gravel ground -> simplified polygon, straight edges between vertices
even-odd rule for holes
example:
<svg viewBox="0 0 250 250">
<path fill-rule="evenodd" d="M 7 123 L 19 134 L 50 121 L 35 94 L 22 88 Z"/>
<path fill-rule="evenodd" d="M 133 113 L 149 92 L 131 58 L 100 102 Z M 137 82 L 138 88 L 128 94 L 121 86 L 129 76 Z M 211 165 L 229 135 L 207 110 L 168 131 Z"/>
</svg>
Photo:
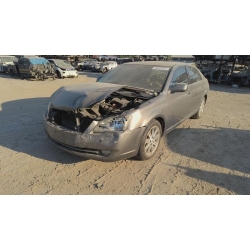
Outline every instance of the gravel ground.
<svg viewBox="0 0 250 250">
<path fill-rule="evenodd" d="M 207 104 L 202 118 L 198 120 L 189 119 L 162 139 L 161 144 L 156 154 L 152 159 L 143 162 L 135 159 L 130 159 L 112 163 L 105 163 L 92 160 L 86 160 L 63 151 L 56 147 L 47 137 L 43 128 L 42 116 L 46 109 L 51 94 L 61 86 L 93 81 L 98 77 L 99 73 L 81 72 L 79 77 L 74 79 L 61 79 L 41 81 L 22 80 L 1 74 L 0 78 L 0 194 L 153 194 L 250 194 L 250 88 L 233 88 L 226 86 L 211 85 Z"/>
</svg>

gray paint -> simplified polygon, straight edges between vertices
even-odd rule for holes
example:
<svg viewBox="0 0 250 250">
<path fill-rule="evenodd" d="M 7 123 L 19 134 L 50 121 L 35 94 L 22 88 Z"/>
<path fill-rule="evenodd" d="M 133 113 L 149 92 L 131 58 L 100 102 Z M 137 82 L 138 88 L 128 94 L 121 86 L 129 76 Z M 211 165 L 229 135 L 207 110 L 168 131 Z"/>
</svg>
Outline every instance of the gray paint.
<svg viewBox="0 0 250 250">
<path fill-rule="evenodd" d="M 182 92 L 177 92 L 171 91 L 170 84 L 173 76 L 177 68 L 181 66 L 187 66 L 197 68 L 189 64 L 172 62 L 151 61 L 147 62 L 136 62 L 128 64 L 135 64 L 161 66 L 172 67 L 164 88 L 159 95 L 146 101 L 137 108 L 133 108 L 122 113 L 118 116 L 122 117 L 127 116 L 131 116 L 131 120 L 126 131 L 121 131 L 98 133 L 93 133 L 92 130 L 98 122 L 94 120 L 86 131 L 82 133 L 69 130 L 48 122 L 45 117 L 44 123 L 47 134 L 55 143 L 66 151 L 92 159 L 107 161 L 114 161 L 134 156 L 138 153 L 139 148 L 142 136 L 148 124 L 154 119 L 163 119 L 165 128 L 163 134 L 167 133 L 184 121 L 189 118 L 197 112 L 204 97 L 208 95 L 209 87 L 207 80 L 200 72 L 202 80 L 188 85 L 186 91 Z M 117 90 L 122 88 L 125 85 L 112 84 L 100 82 L 91 82 L 93 83 L 82 84 L 66 87 L 60 89 L 52 95 L 51 102 L 52 106 L 61 109 L 74 110 L 78 108 L 85 108 L 104 99 L 109 95 Z M 100 155 L 90 154 L 87 150 L 111 150 L 111 155 L 107 157 Z"/>
</svg>

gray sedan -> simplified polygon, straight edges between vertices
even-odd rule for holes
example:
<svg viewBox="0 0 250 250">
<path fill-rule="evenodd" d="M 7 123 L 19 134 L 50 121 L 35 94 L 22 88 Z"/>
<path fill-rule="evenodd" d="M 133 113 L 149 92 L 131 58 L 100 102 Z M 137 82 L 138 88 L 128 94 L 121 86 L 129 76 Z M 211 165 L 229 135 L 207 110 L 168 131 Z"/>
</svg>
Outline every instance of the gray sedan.
<svg viewBox="0 0 250 250">
<path fill-rule="evenodd" d="M 161 137 L 189 118 L 200 118 L 203 113 L 209 90 L 209 85 L 207 80 L 195 66 L 185 63 L 154 61 L 148 62 L 136 62 L 124 64 L 115 68 L 101 77 L 97 82 L 70 86 L 60 88 L 52 95 L 44 120 L 45 130 L 52 141 L 62 149 L 85 158 L 106 161 L 115 161 L 136 156 L 143 161 L 152 157 L 158 148 Z"/>
</svg>

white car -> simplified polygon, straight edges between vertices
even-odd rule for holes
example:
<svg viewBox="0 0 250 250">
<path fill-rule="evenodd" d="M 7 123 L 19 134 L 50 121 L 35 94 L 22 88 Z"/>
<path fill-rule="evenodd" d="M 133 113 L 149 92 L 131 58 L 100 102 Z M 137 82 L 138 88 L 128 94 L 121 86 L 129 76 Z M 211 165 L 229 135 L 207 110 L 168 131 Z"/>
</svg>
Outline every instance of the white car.
<svg viewBox="0 0 250 250">
<path fill-rule="evenodd" d="M 68 62 L 64 60 L 58 59 L 48 59 L 48 61 L 54 65 L 54 68 L 58 78 L 76 77 L 78 77 L 78 73 L 76 69 Z"/>
<path fill-rule="evenodd" d="M 105 73 L 114 68 L 118 66 L 117 62 L 113 61 L 107 61 L 105 62 L 101 65 L 100 70 L 102 73 Z"/>
<path fill-rule="evenodd" d="M 18 61 L 18 58 L 14 56 L 1 56 L 0 54 L 0 73 L 7 73 L 8 71 L 8 65 L 13 65 L 15 64 L 13 63 Z"/>
</svg>

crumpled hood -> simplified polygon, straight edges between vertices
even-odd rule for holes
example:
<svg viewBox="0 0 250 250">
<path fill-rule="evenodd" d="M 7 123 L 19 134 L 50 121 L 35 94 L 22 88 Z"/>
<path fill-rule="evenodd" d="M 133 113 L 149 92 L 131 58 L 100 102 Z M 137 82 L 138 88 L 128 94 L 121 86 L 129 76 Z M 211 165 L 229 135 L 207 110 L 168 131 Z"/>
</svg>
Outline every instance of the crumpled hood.
<svg viewBox="0 0 250 250">
<path fill-rule="evenodd" d="M 78 108 L 85 108 L 90 106 L 104 99 L 109 95 L 115 91 L 125 86 L 126 85 L 113 84 L 101 82 L 91 82 L 89 83 L 79 84 L 70 86 L 62 87 L 52 94 L 51 99 L 51 107 L 54 107 L 60 109 L 70 110 L 74 110 Z"/>
</svg>

